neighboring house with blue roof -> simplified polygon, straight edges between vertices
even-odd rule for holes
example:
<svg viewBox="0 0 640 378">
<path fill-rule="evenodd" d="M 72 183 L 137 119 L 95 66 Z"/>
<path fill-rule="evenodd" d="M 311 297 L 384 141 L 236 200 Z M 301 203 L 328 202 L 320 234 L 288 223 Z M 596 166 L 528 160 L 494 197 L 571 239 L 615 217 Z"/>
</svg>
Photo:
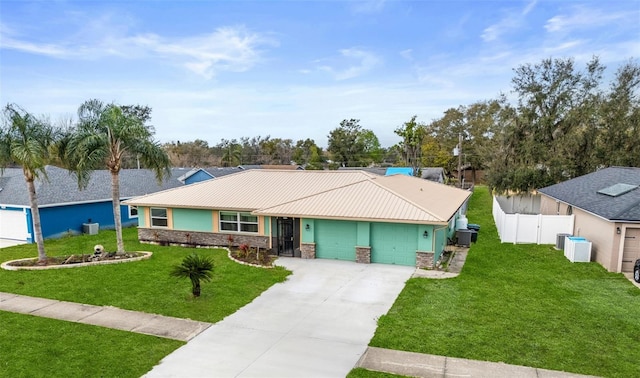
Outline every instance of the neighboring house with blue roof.
<svg viewBox="0 0 640 378">
<path fill-rule="evenodd" d="M 46 238 L 53 238 L 82 232 L 84 223 L 98 223 L 101 229 L 114 227 L 111 196 L 111 178 L 108 170 L 98 170 L 93 173 L 86 189 L 79 191 L 76 178 L 66 170 L 48 165 L 45 169 L 48 180 L 44 178 L 37 179 L 35 183 L 43 235 Z M 31 214 L 29 197 L 21 168 L 6 168 L 0 176 L 0 238 L 29 242 L 33 242 L 33 222 Z M 185 169 L 173 168 L 171 177 L 167 178 L 159 185 L 153 172 L 149 170 L 121 170 L 120 175 L 120 191 L 122 200 L 163 190 L 184 186 L 177 178 L 185 173 Z M 137 209 L 121 205 L 121 218 L 123 226 L 137 225 Z"/>
<path fill-rule="evenodd" d="M 396 174 L 402 174 L 410 176 L 413 176 L 413 169 L 410 167 L 387 167 L 389 168 L 381 167 L 339 167 L 338 170 L 360 170 L 382 176 Z M 433 167 L 425 167 L 420 169 L 421 173 L 421 178 L 438 183 L 444 184 L 446 179 L 445 173 L 443 168 Z"/>
<path fill-rule="evenodd" d="M 396 174 L 401 174 L 409 176 L 413 176 L 413 168 L 409 167 L 388 167 L 385 173 L 385 176 L 388 176 Z"/>
<path fill-rule="evenodd" d="M 556 215 L 574 214 L 575 218 L 573 234 L 587 238 L 592 244 L 592 260 L 596 261 L 612 272 L 632 272 L 634 263 L 640 256 L 640 168 L 626 167 L 610 167 L 554 185 L 540 189 L 541 197 L 541 214 Z"/>
</svg>

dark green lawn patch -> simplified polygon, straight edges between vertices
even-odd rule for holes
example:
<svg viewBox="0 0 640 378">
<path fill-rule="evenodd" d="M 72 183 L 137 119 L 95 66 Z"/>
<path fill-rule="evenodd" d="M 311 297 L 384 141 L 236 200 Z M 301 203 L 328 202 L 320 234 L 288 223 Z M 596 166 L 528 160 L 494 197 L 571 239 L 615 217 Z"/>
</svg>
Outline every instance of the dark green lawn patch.
<svg viewBox="0 0 640 378">
<path fill-rule="evenodd" d="M 133 310 L 210 322 L 217 322 L 251 301 L 275 283 L 284 281 L 290 272 L 280 267 L 264 269 L 239 264 L 229 259 L 225 249 L 197 249 L 198 254 L 211 257 L 214 261 L 213 280 L 202 284 L 202 296 L 196 299 L 192 298 L 189 282 L 170 276 L 170 271 L 188 255 L 195 251 L 193 248 L 169 247 L 141 244 L 137 240 L 137 229 L 129 228 L 123 231 L 127 251 L 151 251 L 154 255 L 148 260 L 119 264 L 38 271 L 10 271 L 0 270 L 0 291 L 96 305 L 107 305 Z M 51 256 L 90 253 L 96 244 L 102 244 L 106 250 L 115 250 L 116 237 L 114 231 L 103 231 L 96 235 L 84 235 L 46 241 L 47 254 Z M 0 250 L 0 261 L 37 256 L 35 245 L 22 245 Z"/>
<path fill-rule="evenodd" d="M 380 318 L 378 328 L 370 346 L 536 367 L 609 377 L 640 376 L 638 361 L 640 354 L 640 291 L 620 274 L 609 273 L 597 263 L 572 263 L 551 246 L 501 244 L 491 216 L 491 198 L 486 187 L 476 187 L 469 208 L 469 220 L 482 226 L 477 243 L 472 246 L 461 274 L 456 278 L 444 280 L 411 279 L 388 314 Z"/>
<path fill-rule="evenodd" d="M 361 368 L 355 368 L 348 374 L 346 378 L 401 378 L 405 376 L 388 373 L 372 371 Z"/>
<path fill-rule="evenodd" d="M 165 356 L 184 344 L 183 342 L 87 325 L 0 311 L 0 377 L 139 377 L 147 372 Z"/>
</svg>

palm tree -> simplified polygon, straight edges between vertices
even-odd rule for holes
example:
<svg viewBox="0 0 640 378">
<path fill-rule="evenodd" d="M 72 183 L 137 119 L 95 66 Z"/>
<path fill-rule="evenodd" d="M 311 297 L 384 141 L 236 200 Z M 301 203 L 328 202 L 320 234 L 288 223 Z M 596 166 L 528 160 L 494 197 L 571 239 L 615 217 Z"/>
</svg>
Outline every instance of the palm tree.
<svg viewBox="0 0 640 378">
<path fill-rule="evenodd" d="M 194 253 L 185 257 L 180 265 L 175 267 L 171 272 L 171 275 L 180 278 L 190 278 L 192 285 L 192 293 L 194 297 L 199 297 L 201 293 L 201 281 L 210 281 L 212 277 L 211 271 L 212 272 L 214 265 L 213 261 L 207 257 L 200 256 Z"/>
<path fill-rule="evenodd" d="M 155 171 L 156 177 L 160 183 L 165 176 L 170 174 L 170 159 L 160 144 L 153 139 L 154 132 L 153 127 L 145 124 L 150 118 L 150 108 L 137 106 L 122 107 L 114 104 L 105 104 L 97 99 L 87 101 L 80 106 L 78 111 L 79 121 L 76 127 L 66 137 L 61 149 L 67 164 L 76 174 L 80 188 L 85 188 L 89 181 L 91 173 L 97 169 L 107 168 L 111 174 L 112 200 L 118 252 L 124 252 L 120 206 L 120 192 L 119 173 L 122 167 L 123 158 L 127 154 L 138 157 L 144 166 Z"/>
<path fill-rule="evenodd" d="M 33 221 L 34 235 L 38 251 L 38 262 L 44 262 L 46 258 L 35 186 L 34 181 L 42 176 L 46 178 L 46 165 L 50 157 L 50 148 L 54 143 L 56 134 L 54 128 L 44 120 L 36 118 L 15 104 L 8 104 L 4 109 L 4 119 L 0 131 L 0 169 L 4 169 L 10 164 L 15 163 L 22 167 L 29 195 L 31 212 Z"/>
</svg>

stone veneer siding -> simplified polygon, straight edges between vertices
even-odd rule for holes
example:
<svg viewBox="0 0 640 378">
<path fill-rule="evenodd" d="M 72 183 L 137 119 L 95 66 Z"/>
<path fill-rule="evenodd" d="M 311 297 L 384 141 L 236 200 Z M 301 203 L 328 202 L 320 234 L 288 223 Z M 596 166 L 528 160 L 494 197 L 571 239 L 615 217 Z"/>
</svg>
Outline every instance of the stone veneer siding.
<svg viewBox="0 0 640 378">
<path fill-rule="evenodd" d="M 416 252 L 416 266 L 419 268 L 427 268 L 431 269 L 435 267 L 434 256 L 434 252 Z"/>
<path fill-rule="evenodd" d="M 138 237 L 140 242 L 144 242 L 163 245 L 200 246 L 229 246 L 229 242 L 228 237 L 232 235 L 233 239 L 231 246 L 238 246 L 245 243 L 251 247 L 268 248 L 269 236 L 238 234 L 232 234 L 201 232 L 179 230 L 138 228 Z"/>
<path fill-rule="evenodd" d="M 315 243 L 301 243 L 300 247 L 301 253 L 301 258 L 306 259 L 315 259 L 316 257 L 316 247 Z"/>
<path fill-rule="evenodd" d="M 367 264 L 371 263 L 371 247 L 365 247 L 357 246 L 356 249 L 356 262 L 358 263 L 362 263 Z"/>
</svg>

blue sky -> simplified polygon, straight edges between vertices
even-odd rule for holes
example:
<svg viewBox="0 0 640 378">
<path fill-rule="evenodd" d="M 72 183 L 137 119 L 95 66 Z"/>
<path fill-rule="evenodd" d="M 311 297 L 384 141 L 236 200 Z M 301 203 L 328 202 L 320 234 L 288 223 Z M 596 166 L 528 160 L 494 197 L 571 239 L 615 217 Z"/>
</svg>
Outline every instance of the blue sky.
<svg viewBox="0 0 640 378">
<path fill-rule="evenodd" d="M 580 68 L 594 55 L 599 56 L 611 76 L 622 63 L 640 57 L 640 1 L 430 1 L 373 0 L 369 1 L 80 1 L 0 1 L 0 104 L 16 103 L 36 115 L 48 115 L 54 123 L 73 116 L 81 102 L 93 98 L 121 104 L 142 104 L 152 107 L 156 137 L 163 142 L 202 139 L 213 145 L 224 139 L 265 136 L 294 139 L 313 138 L 321 146 L 327 145 L 327 136 L 343 119 L 358 118 L 362 126 L 374 131 L 386 148 L 400 141 L 392 131 L 415 114 L 422 123 L 440 117 L 446 109 L 496 97 L 501 92 L 509 95 L 514 68 L 524 63 L 538 63 L 541 59 L 573 57 Z"/>
</svg>

